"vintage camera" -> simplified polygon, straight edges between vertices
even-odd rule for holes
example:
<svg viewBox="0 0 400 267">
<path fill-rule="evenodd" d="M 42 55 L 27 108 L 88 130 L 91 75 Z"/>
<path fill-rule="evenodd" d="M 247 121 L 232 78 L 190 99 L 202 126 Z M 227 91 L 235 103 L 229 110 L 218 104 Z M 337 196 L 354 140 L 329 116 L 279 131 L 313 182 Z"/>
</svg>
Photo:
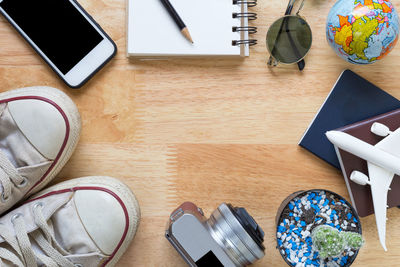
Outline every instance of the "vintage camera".
<svg viewBox="0 0 400 267">
<path fill-rule="evenodd" d="M 233 267 L 246 266 L 262 258 L 265 254 L 265 247 L 263 246 L 264 236 L 264 232 L 260 227 L 244 208 L 240 208 L 234 207 L 230 204 L 221 204 L 211 215 L 209 219 L 204 216 L 203 211 L 194 204 L 190 202 L 185 202 L 172 213 L 166 231 L 166 237 L 189 265 L 193 267 Z"/>
</svg>

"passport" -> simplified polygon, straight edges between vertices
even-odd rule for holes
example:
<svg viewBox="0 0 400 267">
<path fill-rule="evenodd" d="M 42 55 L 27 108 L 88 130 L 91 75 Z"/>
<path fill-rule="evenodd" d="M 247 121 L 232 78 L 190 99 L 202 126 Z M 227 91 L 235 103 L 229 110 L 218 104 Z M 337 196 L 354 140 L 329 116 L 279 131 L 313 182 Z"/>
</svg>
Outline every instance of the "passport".
<svg viewBox="0 0 400 267">
<path fill-rule="evenodd" d="M 340 170 L 340 164 L 335 151 L 334 147 L 325 136 L 326 131 L 337 129 L 345 126 L 351 124 L 400 108 L 400 101 L 350 70 L 344 70 L 318 112 L 300 140 L 299 145 Z"/>
</svg>

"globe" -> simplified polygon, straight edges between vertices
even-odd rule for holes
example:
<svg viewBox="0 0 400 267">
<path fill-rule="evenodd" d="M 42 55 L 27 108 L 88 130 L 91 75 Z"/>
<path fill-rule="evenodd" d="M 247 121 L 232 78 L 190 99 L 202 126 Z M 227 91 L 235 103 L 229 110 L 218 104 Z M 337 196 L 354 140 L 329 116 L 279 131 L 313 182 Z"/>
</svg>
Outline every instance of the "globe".
<svg viewBox="0 0 400 267">
<path fill-rule="evenodd" d="M 381 59 L 389 53 L 397 43 L 399 32 L 399 20 L 398 15 L 392 3 L 388 0 L 338 0 L 332 8 L 327 19 L 326 32 L 327 40 L 330 45 L 338 55 L 349 62 L 356 64 L 369 64 Z"/>
</svg>

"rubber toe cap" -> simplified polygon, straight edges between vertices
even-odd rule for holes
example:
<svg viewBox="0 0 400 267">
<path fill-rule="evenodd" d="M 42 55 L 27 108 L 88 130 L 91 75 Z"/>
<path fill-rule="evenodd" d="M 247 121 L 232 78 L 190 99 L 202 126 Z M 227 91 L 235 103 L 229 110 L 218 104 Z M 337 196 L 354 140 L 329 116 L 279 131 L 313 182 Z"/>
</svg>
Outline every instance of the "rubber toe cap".
<svg viewBox="0 0 400 267">
<path fill-rule="evenodd" d="M 74 199 L 77 211 L 86 230 L 93 241 L 101 251 L 107 255 L 111 255 L 114 251 L 123 237 L 128 221 L 127 223 L 124 211 L 119 201 L 114 196 L 107 192 L 99 190 L 80 190 L 75 193 Z"/>
<path fill-rule="evenodd" d="M 62 146 L 66 136 L 66 123 L 64 118 L 58 109 L 52 103 L 37 99 L 23 99 L 9 102 L 8 105 L 9 110 L 15 122 L 24 135 L 30 142 L 42 155 L 51 160 L 54 160 L 58 154 Z"/>
</svg>

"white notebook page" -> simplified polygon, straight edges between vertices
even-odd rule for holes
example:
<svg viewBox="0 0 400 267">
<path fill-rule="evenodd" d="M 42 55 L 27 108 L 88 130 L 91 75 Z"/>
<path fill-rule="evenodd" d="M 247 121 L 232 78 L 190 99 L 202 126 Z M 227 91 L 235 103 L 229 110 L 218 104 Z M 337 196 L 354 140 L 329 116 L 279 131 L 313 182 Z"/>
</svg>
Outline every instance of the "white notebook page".
<svg viewBox="0 0 400 267">
<path fill-rule="evenodd" d="M 233 26 L 240 26 L 242 20 L 232 17 L 233 13 L 241 12 L 241 7 L 238 5 L 233 5 L 232 0 L 169 0 L 187 26 L 195 44 L 191 44 L 181 33 L 178 27 L 160 1 L 161 0 L 128 0 L 128 27 L 127 29 L 128 47 L 127 51 L 130 56 L 140 56 L 144 57 L 149 56 L 195 56 L 199 55 L 206 56 L 241 56 L 241 51 L 240 46 L 232 46 L 232 40 L 241 40 L 240 33 L 231 31 Z"/>
</svg>

